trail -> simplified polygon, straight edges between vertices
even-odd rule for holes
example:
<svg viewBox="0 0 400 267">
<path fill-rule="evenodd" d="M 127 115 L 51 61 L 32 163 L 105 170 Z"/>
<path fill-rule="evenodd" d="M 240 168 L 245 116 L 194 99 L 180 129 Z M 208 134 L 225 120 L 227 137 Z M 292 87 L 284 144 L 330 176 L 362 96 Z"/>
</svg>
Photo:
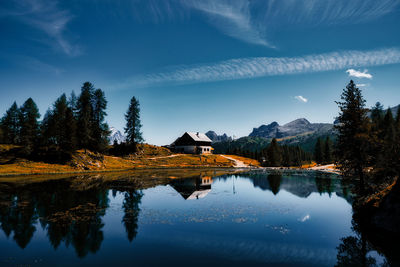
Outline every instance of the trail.
<svg viewBox="0 0 400 267">
<path fill-rule="evenodd" d="M 244 162 L 241 161 L 225 155 L 219 155 L 229 160 L 233 161 L 235 166 L 233 167 L 238 168 L 248 168 L 249 166 L 249 165 L 244 163 Z"/>
</svg>

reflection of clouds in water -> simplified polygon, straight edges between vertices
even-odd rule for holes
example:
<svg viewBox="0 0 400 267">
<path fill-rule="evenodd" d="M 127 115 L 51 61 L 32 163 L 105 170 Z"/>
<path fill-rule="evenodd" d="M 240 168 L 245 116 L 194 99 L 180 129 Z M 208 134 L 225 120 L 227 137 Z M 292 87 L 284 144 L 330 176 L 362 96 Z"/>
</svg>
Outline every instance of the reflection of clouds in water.
<svg viewBox="0 0 400 267">
<path fill-rule="evenodd" d="M 310 219 L 311 218 L 309 214 L 306 215 L 298 220 L 301 222 L 304 222 Z"/>
<path fill-rule="evenodd" d="M 269 228 L 275 231 L 279 231 L 280 233 L 284 235 L 289 233 L 290 231 L 290 229 L 284 226 L 280 226 L 268 225 L 268 224 L 264 226 L 268 228 Z"/>
<path fill-rule="evenodd" d="M 178 230 L 173 231 L 170 227 L 171 235 L 160 235 L 148 233 L 146 237 L 150 243 L 168 247 L 178 245 L 186 249 L 195 251 L 200 254 L 203 250 L 210 254 L 232 260 L 241 260 L 239 261 L 254 260 L 261 263 L 274 262 L 278 264 L 291 263 L 295 262 L 304 263 L 312 262 L 315 266 L 333 266 L 336 261 L 336 252 L 335 248 L 328 248 L 321 246 L 316 247 L 307 245 L 303 243 L 260 240 L 242 238 L 233 236 L 229 237 L 225 235 L 220 236 L 212 234 L 198 233 L 187 233 L 183 234 Z"/>
</svg>

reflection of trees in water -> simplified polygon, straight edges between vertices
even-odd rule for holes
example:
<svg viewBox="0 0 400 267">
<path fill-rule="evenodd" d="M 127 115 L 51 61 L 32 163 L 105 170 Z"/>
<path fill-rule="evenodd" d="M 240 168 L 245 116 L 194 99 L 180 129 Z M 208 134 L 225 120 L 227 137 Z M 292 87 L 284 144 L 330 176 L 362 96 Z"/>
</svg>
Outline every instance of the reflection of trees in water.
<svg viewBox="0 0 400 267">
<path fill-rule="evenodd" d="M 328 193 L 330 197 L 333 190 L 332 185 L 332 181 L 331 177 L 317 173 L 315 177 L 315 181 L 318 192 L 321 194 L 326 192 L 327 193 Z"/>
<path fill-rule="evenodd" d="M 128 239 L 130 242 L 135 238 L 137 234 L 138 222 L 138 218 L 140 211 L 139 205 L 141 201 L 143 194 L 140 190 L 131 190 L 129 191 L 124 193 L 124 198 L 122 206 L 123 212 L 124 210 L 124 215 L 122 221 L 123 225 L 124 224 Z"/>
<path fill-rule="evenodd" d="M 275 196 L 279 191 L 280 189 L 281 179 L 282 181 L 282 175 L 280 173 L 276 173 L 272 174 L 273 173 L 269 174 L 267 178 L 270 186 L 271 190 Z"/>
<path fill-rule="evenodd" d="M 19 194 L 11 195 L 6 193 L 1 195 L 0 201 L 0 217 L 1 227 L 8 238 L 13 232 L 13 238 L 16 242 L 21 248 L 25 248 L 28 244 L 33 236 L 36 229 L 33 225 L 37 220 L 37 214 L 35 214 L 35 208 L 34 204 L 30 200 L 31 196 L 28 192 L 18 193 Z"/>
<path fill-rule="evenodd" d="M 376 260 L 372 257 L 367 255 L 371 248 L 367 244 L 363 237 L 355 236 L 349 236 L 341 239 L 341 244 L 337 248 L 338 252 L 337 257 L 337 262 L 335 266 L 341 266 L 345 267 L 352 266 L 376 266 Z"/>
<path fill-rule="evenodd" d="M 399 266 L 399 256 L 398 258 L 399 246 L 396 240 L 384 240 L 385 247 L 381 247 L 370 239 L 370 234 L 375 235 L 362 226 L 362 221 L 356 220 L 357 217 L 353 217 L 352 224 L 352 229 L 356 235 L 342 238 L 341 242 L 337 248 L 337 262 L 335 266 L 363 266 L 368 267 L 372 266 Z M 371 255 L 372 250 L 377 252 L 384 258 L 384 262 L 380 265 L 376 261 Z"/>
<path fill-rule="evenodd" d="M 72 245 L 79 257 L 84 257 L 89 253 L 95 253 L 99 250 L 104 237 L 102 230 L 104 226 L 102 219 L 109 204 L 108 194 L 109 190 L 113 185 L 106 185 L 101 183 L 93 185 L 84 190 L 77 190 L 70 180 L 49 181 L 22 187 L 11 185 L 5 188 L 0 188 L 0 226 L 7 237 L 13 234 L 13 238 L 21 248 L 25 248 L 31 240 L 36 229 L 35 225 L 39 222 L 42 227 L 47 230 L 47 237 L 55 250 L 63 243 L 68 247 Z M 126 191 L 123 206 L 124 213 L 123 222 L 130 242 L 134 239 L 137 233 L 137 221 L 140 211 L 139 206 L 142 195 L 141 191 L 136 190 L 132 187 L 122 189 Z M 121 190 L 118 184 L 113 191 L 114 195 Z"/>
</svg>

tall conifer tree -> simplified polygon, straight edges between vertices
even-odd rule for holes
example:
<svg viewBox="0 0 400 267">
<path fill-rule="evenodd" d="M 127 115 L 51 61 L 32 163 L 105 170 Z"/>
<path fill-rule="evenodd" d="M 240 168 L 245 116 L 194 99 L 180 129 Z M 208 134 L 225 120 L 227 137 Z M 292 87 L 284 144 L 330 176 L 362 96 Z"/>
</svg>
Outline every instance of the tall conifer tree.
<svg viewBox="0 0 400 267">
<path fill-rule="evenodd" d="M 29 97 L 21 107 L 21 143 L 23 147 L 24 152 L 28 155 L 32 153 L 37 143 L 39 135 L 39 124 L 37 120 L 41 117 L 40 116 L 39 111 L 35 102 Z"/>
<path fill-rule="evenodd" d="M 127 113 L 125 115 L 126 122 L 125 133 L 127 137 L 126 140 L 128 144 L 132 146 L 135 151 L 137 143 L 139 143 L 143 142 L 143 139 L 141 130 L 140 111 L 140 105 L 138 100 L 134 97 L 132 97 L 130 103 Z"/>
<path fill-rule="evenodd" d="M 318 138 L 315 146 L 314 157 L 317 164 L 321 164 L 323 161 L 324 160 L 323 147 L 321 139 L 322 138 Z"/>
<path fill-rule="evenodd" d="M 92 142 L 93 142 L 92 137 L 93 110 L 92 103 L 93 94 L 94 90 L 94 86 L 89 82 L 85 82 L 81 89 L 81 93 L 78 100 L 77 104 L 77 108 L 78 126 L 79 130 L 77 135 L 78 137 L 80 147 L 85 149 L 89 149 Z"/>
<path fill-rule="evenodd" d="M 367 116 L 367 111 L 365 107 L 365 102 L 360 89 L 356 87 L 355 83 L 351 80 L 341 94 L 341 101 L 336 102 L 338 105 L 340 110 L 337 124 L 335 126 L 337 133 L 336 154 L 337 152 L 337 163 L 343 174 L 348 177 L 354 176 L 358 176 L 360 193 L 363 194 L 365 185 L 364 168 L 368 165 L 369 156 L 367 152 L 368 136 L 368 126 L 369 120 Z"/>
<path fill-rule="evenodd" d="M 100 89 L 96 89 L 93 94 L 92 106 L 92 110 L 93 120 L 91 129 L 92 139 L 92 143 L 93 141 L 92 147 L 97 151 L 102 151 L 106 148 L 108 144 L 108 140 L 109 130 L 107 123 L 104 122 L 105 116 L 108 114 L 105 112 L 107 105 L 107 103 L 104 92 Z"/>
<path fill-rule="evenodd" d="M 324 162 L 327 163 L 332 163 L 332 143 L 329 136 L 327 136 L 325 141 L 324 152 Z"/>
<path fill-rule="evenodd" d="M 1 120 L 1 125 L 3 137 L 3 142 L 5 143 L 12 144 L 16 144 L 20 142 L 20 127 L 21 129 L 20 120 L 20 110 L 17 105 L 15 101 L 7 111 Z"/>
</svg>

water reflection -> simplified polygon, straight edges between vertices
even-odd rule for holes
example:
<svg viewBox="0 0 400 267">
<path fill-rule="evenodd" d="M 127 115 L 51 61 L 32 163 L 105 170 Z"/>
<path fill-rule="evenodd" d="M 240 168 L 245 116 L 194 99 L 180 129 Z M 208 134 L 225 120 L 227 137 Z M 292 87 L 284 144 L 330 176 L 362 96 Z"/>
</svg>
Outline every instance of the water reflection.
<svg viewBox="0 0 400 267">
<path fill-rule="evenodd" d="M 232 202 L 224 202 L 222 206 L 216 208 L 214 200 L 217 195 L 219 182 L 240 186 L 245 182 L 260 196 L 270 196 L 274 199 L 287 192 L 304 200 L 315 192 L 317 196 L 328 193 L 329 197 L 339 196 L 351 204 L 352 199 L 347 185 L 331 176 L 305 173 L 258 172 L 222 175 L 204 172 L 182 178 L 172 175 L 162 179 L 149 176 L 139 178 L 128 175 L 111 177 L 101 176 L 79 176 L 62 179 L 30 183 L 0 183 L 0 228 L 8 239 L 12 238 L 21 249 L 27 248 L 40 227 L 46 234 L 49 243 L 56 250 L 62 246 L 74 248 L 77 257 L 84 258 L 89 254 L 94 254 L 102 250 L 102 245 L 105 241 L 106 215 L 111 209 L 111 195 L 118 200 L 117 222 L 124 230 L 123 236 L 130 242 L 137 242 L 141 233 L 146 232 L 140 223 L 140 217 L 143 212 L 143 202 L 147 193 L 146 189 L 172 190 L 171 186 L 176 192 L 174 196 L 184 205 L 197 205 L 193 215 L 200 211 L 203 220 L 194 220 L 199 223 L 205 222 L 226 223 L 218 217 L 222 211 L 227 219 Z M 350 236 L 342 239 L 337 251 L 337 266 L 350 266 L 359 262 L 375 264 L 368 254 L 369 248 L 364 246 L 359 236 Z M 248 223 L 267 220 L 269 208 L 262 209 L 235 202 L 237 215 L 231 223 Z M 283 247 L 286 247 L 275 229 L 274 221 L 262 224 L 264 231 L 273 231 L 268 235 Z M 295 227 L 293 223 L 300 224 L 304 227 L 311 221 L 308 213 L 297 215 L 291 226 Z M 234 195 L 235 189 L 231 192 L 224 189 L 223 193 L 239 199 L 243 194 Z M 243 233 L 243 238 L 254 230 L 249 228 L 248 233 Z M 176 211 L 171 209 L 175 216 L 180 216 Z M 200 200 L 198 201 L 182 201 L 181 195 L 185 200 Z M 208 205 L 201 209 L 201 202 Z M 294 227 L 291 235 L 297 233 Z M 152 211 L 148 209 L 145 213 L 149 214 Z M 157 197 L 157 190 L 152 196 Z M 287 239 L 289 232 L 284 232 Z M 215 197 L 211 202 L 206 200 Z M 209 216 L 214 216 L 212 221 Z M 248 243 L 253 241 L 243 240 Z"/>
<path fill-rule="evenodd" d="M 187 200 L 200 199 L 206 197 L 211 190 L 211 186 L 213 181 L 211 176 L 202 176 L 198 177 L 194 177 L 173 180 L 170 184 L 183 198 Z"/>
</svg>

